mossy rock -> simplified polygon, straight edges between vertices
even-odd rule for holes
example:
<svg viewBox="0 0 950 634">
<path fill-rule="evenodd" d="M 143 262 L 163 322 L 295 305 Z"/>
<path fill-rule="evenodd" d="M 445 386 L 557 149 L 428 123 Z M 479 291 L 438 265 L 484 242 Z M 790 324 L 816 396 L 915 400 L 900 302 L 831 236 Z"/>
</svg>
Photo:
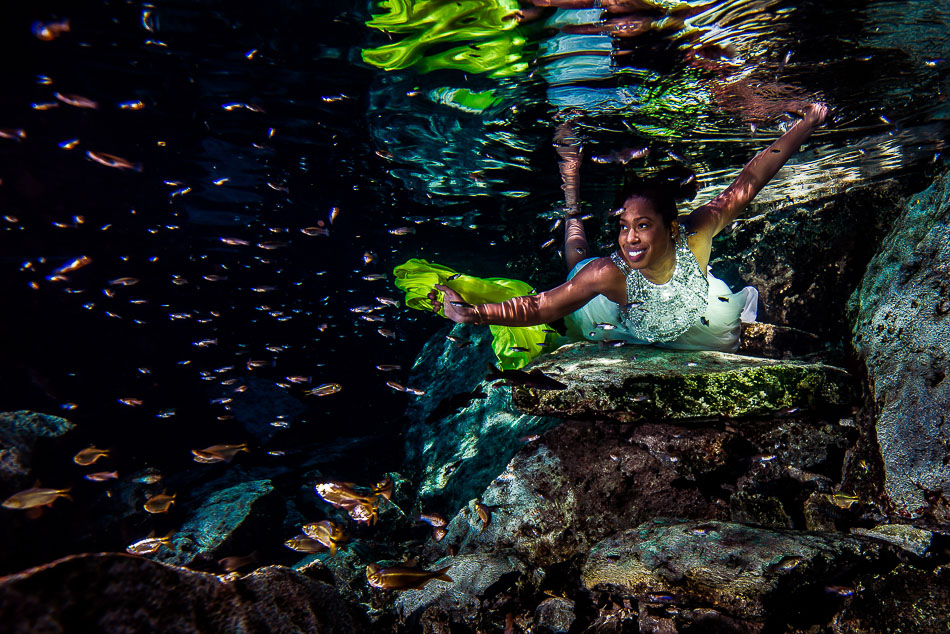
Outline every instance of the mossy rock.
<svg viewBox="0 0 950 634">
<path fill-rule="evenodd" d="M 731 418 L 789 413 L 798 409 L 829 410 L 851 405 L 856 393 L 853 379 L 845 370 L 824 364 L 748 357 L 728 353 L 704 351 L 675 351 L 643 346 L 608 347 L 594 342 L 580 342 L 565 346 L 541 358 L 527 369 L 536 368 L 568 385 L 565 390 L 538 390 L 519 386 L 512 389 L 512 403 L 520 409 L 533 415 L 554 415 L 572 418 L 610 418 L 625 422 L 641 420 L 677 420 Z"/>
</svg>

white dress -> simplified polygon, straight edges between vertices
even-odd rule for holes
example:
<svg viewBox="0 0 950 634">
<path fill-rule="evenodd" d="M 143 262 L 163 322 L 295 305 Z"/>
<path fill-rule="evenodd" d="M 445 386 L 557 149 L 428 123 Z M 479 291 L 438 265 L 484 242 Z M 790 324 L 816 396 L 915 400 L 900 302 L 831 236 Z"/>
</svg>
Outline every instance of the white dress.
<svg viewBox="0 0 950 634">
<path fill-rule="evenodd" d="M 733 294 L 726 284 L 707 270 L 708 292 L 702 315 L 675 337 L 662 340 L 664 336 L 651 337 L 640 328 L 636 336 L 629 317 L 631 307 L 636 308 L 637 302 L 623 307 L 599 294 L 584 306 L 565 318 L 568 337 L 575 340 L 622 340 L 629 343 L 684 350 L 704 350 L 735 351 L 739 344 L 740 322 L 755 322 L 759 292 L 750 285 Z M 675 280 L 702 275 L 694 256 L 682 240 L 677 249 L 677 269 L 670 281 L 663 286 L 646 282 L 650 292 L 658 294 L 674 290 Z M 628 298 L 632 298 L 632 285 L 638 281 L 633 275 L 643 276 L 637 271 L 626 271 L 628 283 Z M 598 258 L 589 258 L 578 263 L 568 276 L 569 280 L 585 266 Z"/>
</svg>

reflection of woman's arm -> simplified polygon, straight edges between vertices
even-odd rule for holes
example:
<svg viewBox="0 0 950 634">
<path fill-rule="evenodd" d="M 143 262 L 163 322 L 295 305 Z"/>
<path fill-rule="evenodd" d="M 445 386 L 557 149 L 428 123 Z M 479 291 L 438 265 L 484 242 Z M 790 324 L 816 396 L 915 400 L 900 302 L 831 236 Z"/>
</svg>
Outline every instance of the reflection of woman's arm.
<svg viewBox="0 0 950 634">
<path fill-rule="evenodd" d="M 580 143 L 568 123 L 563 123 L 558 126 L 554 139 L 555 147 L 560 159 L 559 166 L 565 198 L 565 237 L 564 256 L 568 271 L 572 270 L 578 262 L 589 257 L 589 247 L 580 214 L 579 202 L 579 187 L 580 183 L 579 172 L 582 154 Z"/>
<path fill-rule="evenodd" d="M 803 107 L 800 112 L 803 118 L 773 144 L 754 157 L 744 168 L 734 183 L 713 200 L 690 214 L 690 226 L 693 231 L 709 231 L 713 236 L 719 233 L 733 221 L 797 150 L 802 143 L 809 137 L 815 128 L 824 122 L 829 108 L 824 104 L 814 103 Z"/>
<path fill-rule="evenodd" d="M 615 296 L 622 291 L 625 279 L 616 267 L 606 258 L 602 258 L 587 265 L 570 280 L 555 288 L 535 295 L 516 297 L 500 303 L 481 304 L 473 306 L 465 302 L 461 295 L 446 286 L 438 285 L 434 288 L 443 292 L 445 305 L 440 305 L 434 291 L 429 294 L 435 312 L 441 307 L 445 316 L 456 323 L 471 323 L 481 325 L 530 326 L 553 322 L 577 310 L 599 294 L 611 294 Z"/>
</svg>

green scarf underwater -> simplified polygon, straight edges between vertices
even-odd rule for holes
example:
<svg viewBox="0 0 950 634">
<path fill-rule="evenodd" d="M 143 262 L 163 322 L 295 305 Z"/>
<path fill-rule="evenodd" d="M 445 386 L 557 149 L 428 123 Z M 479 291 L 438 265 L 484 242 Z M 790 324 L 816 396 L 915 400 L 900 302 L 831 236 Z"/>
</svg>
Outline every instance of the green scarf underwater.
<svg viewBox="0 0 950 634">
<path fill-rule="evenodd" d="M 514 297 L 534 294 L 532 287 L 525 282 L 506 278 L 480 278 L 458 273 L 451 268 L 414 258 L 394 268 L 395 285 L 406 294 L 406 305 L 410 308 L 432 312 L 432 306 L 427 296 L 437 284 L 442 284 L 457 292 L 468 302 L 474 304 L 501 302 Z M 493 339 L 493 348 L 501 369 L 520 369 L 542 352 L 551 347 L 558 334 L 551 328 L 544 324 L 530 327 L 489 326 Z M 438 299 L 441 304 L 443 293 L 438 292 Z M 438 314 L 445 316 L 441 309 Z M 448 279 L 456 275 L 456 279 Z"/>
</svg>

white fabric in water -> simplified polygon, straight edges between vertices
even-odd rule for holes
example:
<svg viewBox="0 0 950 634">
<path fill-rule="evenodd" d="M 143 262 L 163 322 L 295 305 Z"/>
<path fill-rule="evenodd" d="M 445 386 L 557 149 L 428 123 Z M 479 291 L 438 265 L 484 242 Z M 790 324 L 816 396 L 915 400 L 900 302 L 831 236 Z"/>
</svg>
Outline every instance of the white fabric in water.
<svg viewBox="0 0 950 634">
<path fill-rule="evenodd" d="M 733 294 L 726 284 L 707 269 L 707 278 L 709 282 L 708 306 L 703 316 L 708 321 L 708 325 L 700 320 L 673 341 L 651 344 L 657 347 L 669 349 L 735 351 L 739 344 L 740 322 L 754 322 L 756 317 L 758 293 L 754 287 L 749 286 Z M 599 294 L 583 307 L 565 318 L 568 337 L 574 340 L 619 340 L 642 345 L 652 345 L 647 342 L 638 339 L 625 330 L 620 319 L 620 306 Z M 568 276 L 569 280 L 586 265 L 597 258 L 589 258 L 578 263 Z"/>
</svg>

